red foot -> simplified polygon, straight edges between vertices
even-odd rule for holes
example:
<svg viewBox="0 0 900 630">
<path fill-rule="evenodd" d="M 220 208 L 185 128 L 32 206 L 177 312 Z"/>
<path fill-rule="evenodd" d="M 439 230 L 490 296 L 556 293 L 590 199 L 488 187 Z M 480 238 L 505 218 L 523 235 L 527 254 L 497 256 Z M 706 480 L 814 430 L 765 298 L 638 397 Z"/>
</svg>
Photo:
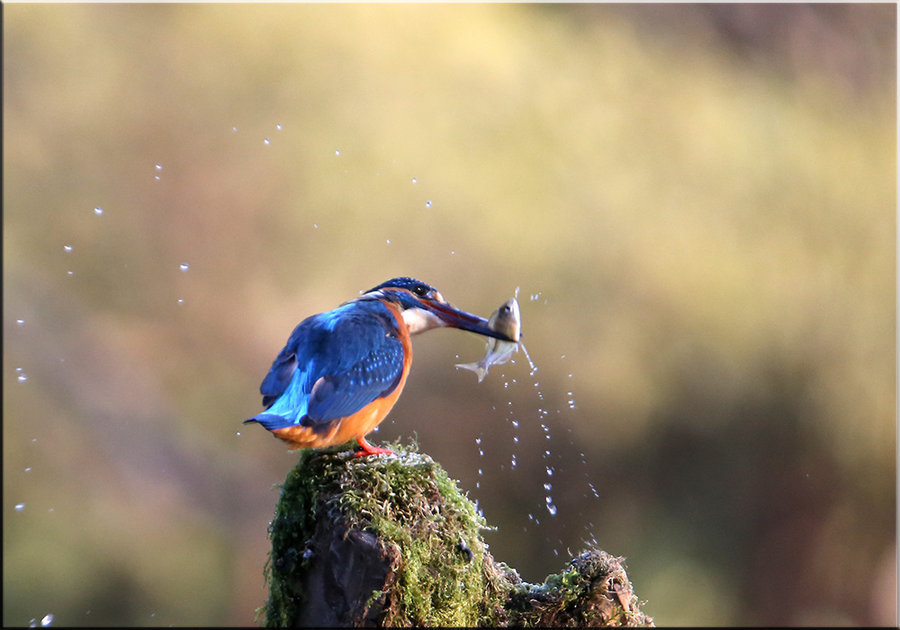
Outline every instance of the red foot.
<svg viewBox="0 0 900 630">
<path fill-rule="evenodd" d="M 362 450 L 357 451 L 353 457 L 359 457 L 382 454 L 389 455 L 395 455 L 395 452 L 389 449 L 373 446 L 366 441 L 364 437 L 361 437 L 357 440 Z"/>
</svg>

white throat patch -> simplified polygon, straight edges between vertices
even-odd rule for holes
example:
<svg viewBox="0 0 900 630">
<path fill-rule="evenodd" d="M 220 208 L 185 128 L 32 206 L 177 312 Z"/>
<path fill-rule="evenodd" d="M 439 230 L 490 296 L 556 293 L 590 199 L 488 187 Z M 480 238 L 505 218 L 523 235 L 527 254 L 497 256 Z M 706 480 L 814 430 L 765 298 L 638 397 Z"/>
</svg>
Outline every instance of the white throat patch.
<svg viewBox="0 0 900 630">
<path fill-rule="evenodd" d="M 411 336 L 437 327 L 442 327 L 446 325 L 443 321 L 431 312 L 424 309 L 416 308 L 402 310 L 402 316 Z"/>
</svg>

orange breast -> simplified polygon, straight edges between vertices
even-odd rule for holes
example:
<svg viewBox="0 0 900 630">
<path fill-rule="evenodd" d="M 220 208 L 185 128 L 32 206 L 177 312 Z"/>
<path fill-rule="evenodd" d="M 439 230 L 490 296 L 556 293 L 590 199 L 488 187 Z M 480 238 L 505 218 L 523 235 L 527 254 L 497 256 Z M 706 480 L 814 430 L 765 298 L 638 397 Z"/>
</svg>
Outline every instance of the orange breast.
<svg viewBox="0 0 900 630">
<path fill-rule="evenodd" d="M 410 336 L 399 309 L 392 304 L 388 304 L 397 322 L 399 330 L 399 338 L 403 346 L 404 358 L 402 371 L 399 382 L 394 390 L 386 396 L 378 398 L 353 414 L 332 422 L 331 428 L 323 433 L 317 433 L 310 428 L 299 425 L 273 430 L 272 434 L 290 444 L 291 450 L 308 447 L 317 448 L 340 444 L 365 436 L 375 428 L 388 414 L 400 396 L 408 376 L 412 358 L 412 350 Z"/>
</svg>

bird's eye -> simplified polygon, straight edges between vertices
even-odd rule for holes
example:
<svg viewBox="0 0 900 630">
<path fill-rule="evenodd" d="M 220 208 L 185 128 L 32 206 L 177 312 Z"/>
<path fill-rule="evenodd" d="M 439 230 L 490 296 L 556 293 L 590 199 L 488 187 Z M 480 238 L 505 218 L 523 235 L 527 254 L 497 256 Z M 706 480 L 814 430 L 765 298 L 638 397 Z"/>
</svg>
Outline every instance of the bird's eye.
<svg viewBox="0 0 900 630">
<path fill-rule="evenodd" d="M 417 295 L 421 297 L 426 297 L 428 293 L 428 287 L 421 285 L 415 285 L 412 290 Z"/>
</svg>

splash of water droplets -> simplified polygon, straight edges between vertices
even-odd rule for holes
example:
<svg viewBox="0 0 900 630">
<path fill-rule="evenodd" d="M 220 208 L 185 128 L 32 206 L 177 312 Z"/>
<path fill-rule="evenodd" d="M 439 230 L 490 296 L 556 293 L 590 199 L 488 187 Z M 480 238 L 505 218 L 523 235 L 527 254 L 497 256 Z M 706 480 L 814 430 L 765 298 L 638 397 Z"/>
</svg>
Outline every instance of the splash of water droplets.
<svg viewBox="0 0 900 630">
<path fill-rule="evenodd" d="M 556 506 L 552 503 L 552 497 L 548 496 L 545 497 L 545 501 L 546 507 L 551 516 L 556 516 L 558 511 Z"/>
</svg>

